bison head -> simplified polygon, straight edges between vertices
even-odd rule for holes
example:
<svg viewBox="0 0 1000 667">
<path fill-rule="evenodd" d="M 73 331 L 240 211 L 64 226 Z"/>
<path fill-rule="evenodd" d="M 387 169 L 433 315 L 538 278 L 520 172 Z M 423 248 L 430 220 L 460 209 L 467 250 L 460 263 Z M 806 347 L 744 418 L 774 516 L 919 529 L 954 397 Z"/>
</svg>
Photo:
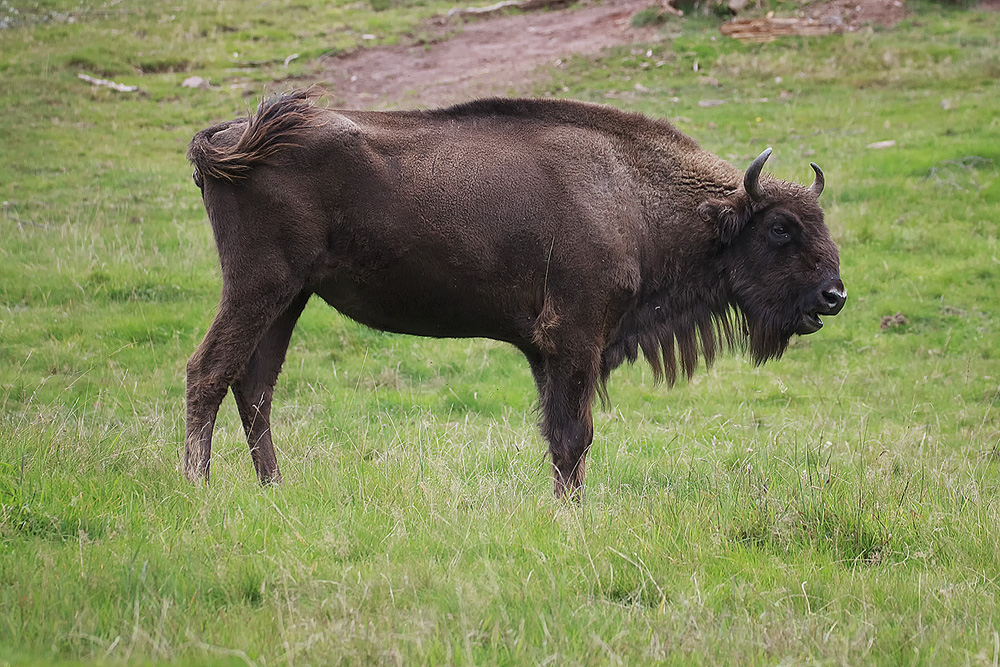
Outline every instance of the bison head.
<svg viewBox="0 0 1000 667">
<path fill-rule="evenodd" d="M 839 253 L 824 222 L 824 216 L 817 200 L 824 187 L 824 174 L 814 162 L 815 180 L 809 188 L 770 177 L 761 178 L 761 171 L 772 150 L 768 147 L 745 171 L 742 189 L 703 203 L 699 208 L 702 218 L 716 226 L 722 249 L 724 279 L 731 304 L 740 314 L 750 354 L 758 363 L 781 356 L 792 334 L 806 335 L 817 331 L 823 326 L 820 316 L 839 314 L 846 300 L 846 291 L 839 272 Z"/>
</svg>

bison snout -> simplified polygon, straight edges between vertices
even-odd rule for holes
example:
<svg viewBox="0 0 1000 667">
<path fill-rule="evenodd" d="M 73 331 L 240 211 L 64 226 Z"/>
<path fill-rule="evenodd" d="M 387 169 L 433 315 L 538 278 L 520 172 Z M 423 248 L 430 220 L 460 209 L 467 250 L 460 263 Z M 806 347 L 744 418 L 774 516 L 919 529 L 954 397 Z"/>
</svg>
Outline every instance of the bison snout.
<svg viewBox="0 0 1000 667">
<path fill-rule="evenodd" d="M 831 316 L 838 314 L 842 309 L 846 301 L 846 291 L 841 280 L 837 279 L 828 286 L 820 290 L 814 310 L 803 314 L 795 329 L 795 333 L 802 335 L 807 335 L 820 330 L 823 325 L 820 315 Z"/>
<path fill-rule="evenodd" d="M 838 279 L 828 287 L 821 291 L 820 298 L 822 308 L 817 311 L 817 314 L 835 316 L 842 310 L 847 298 L 846 290 L 842 281 Z"/>
</svg>

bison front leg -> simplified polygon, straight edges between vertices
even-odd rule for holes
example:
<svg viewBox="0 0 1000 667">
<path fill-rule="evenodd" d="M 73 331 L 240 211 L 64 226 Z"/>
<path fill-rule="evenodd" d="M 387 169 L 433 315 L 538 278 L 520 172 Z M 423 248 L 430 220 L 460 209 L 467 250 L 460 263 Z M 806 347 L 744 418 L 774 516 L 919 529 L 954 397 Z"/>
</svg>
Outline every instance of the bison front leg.
<svg viewBox="0 0 1000 667">
<path fill-rule="evenodd" d="M 228 294 L 225 287 L 218 313 L 204 339 L 188 362 L 186 400 L 187 404 L 184 467 L 184 474 L 190 481 L 207 481 L 209 476 L 212 436 L 218 409 L 230 386 L 242 375 L 259 341 L 277 314 L 284 310 L 291 299 L 281 299 L 279 290 L 272 290 L 265 299 L 259 293 L 240 295 Z"/>
<path fill-rule="evenodd" d="M 262 484 L 280 482 L 281 478 L 273 443 L 270 424 L 270 416 L 274 386 L 280 373 L 294 327 L 310 295 L 304 294 L 296 298 L 288 307 L 271 325 L 258 344 L 242 377 L 232 385 L 233 392 L 247 439 L 251 455 L 258 478 Z"/>
<path fill-rule="evenodd" d="M 541 393 L 542 422 L 541 431 L 548 442 L 552 460 L 554 480 L 554 492 L 556 496 L 582 501 L 584 492 L 585 459 L 593 439 L 593 425 L 591 408 L 597 384 L 599 369 L 599 355 L 581 355 L 573 358 L 550 358 L 545 361 L 544 386 Z"/>
</svg>

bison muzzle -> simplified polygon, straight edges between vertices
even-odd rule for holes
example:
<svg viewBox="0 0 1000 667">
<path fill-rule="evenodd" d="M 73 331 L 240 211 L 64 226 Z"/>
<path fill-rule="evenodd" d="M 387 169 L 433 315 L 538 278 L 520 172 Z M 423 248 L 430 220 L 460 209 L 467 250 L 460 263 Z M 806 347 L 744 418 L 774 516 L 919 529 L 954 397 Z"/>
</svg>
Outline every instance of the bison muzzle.
<svg viewBox="0 0 1000 667">
<path fill-rule="evenodd" d="M 743 172 L 709 153 L 669 123 L 599 105 L 561 100 L 487 99 L 438 110 L 390 112 L 328 110 L 317 105 L 311 92 L 297 92 L 264 100 L 254 114 L 199 131 L 188 149 L 216 241 L 224 283 L 217 315 L 187 367 L 185 474 L 192 480 L 208 479 L 212 432 L 219 405 L 232 388 L 260 481 L 280 480 L 270 427 L 272 396 L 294 326 L 308 299 L 315 294 L 353 320 L 384 331 L 439 337 L 484 337 L 511 343 L 526 356 L 540 397 L 540 428 L 550 448 L 556 495 L 582 497 L 585 459 L 593 438 L 592 404 L 614 368 L 643 354 L 657 378 L 673 385 L 680 372 L 690 378 L 700 359 L 709 366 L 721 347 L 744 349 L 757 364 L 781 356 L 792 335 L 814 333 L 843 307 L 847 294 L 839 274 L 839 256 L 817 201 L 825 182 L 818 166 L 810 188 L 761 175 L 769 148 Z"/>
</svg>

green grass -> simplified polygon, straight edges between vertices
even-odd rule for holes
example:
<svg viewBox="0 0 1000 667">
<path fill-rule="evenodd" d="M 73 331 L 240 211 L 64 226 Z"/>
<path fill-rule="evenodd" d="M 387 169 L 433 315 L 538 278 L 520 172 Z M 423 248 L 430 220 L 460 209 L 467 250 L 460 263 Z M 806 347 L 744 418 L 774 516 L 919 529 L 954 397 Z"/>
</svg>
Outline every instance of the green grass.
<svg viewBox="0 0 1000 667">
<path fill-rule="evenodd" d="M 181 479 L 184 365 L 211 320 L 220 284 L 214 245 L 183 151 L 193 132 L 243 111 L 264 89 L 310 82 L 320 54 L 358 47 L 367 32 L 386 44 L 420 31 L 423 19 L 450 3 L 174 2 L 168 10 L 127 0 L 102 6 L 56 1 L 20 5 L 15 26 L 0 31 L 0 404 L 0 664 L 789 664 L 995 664 L 1000 654 L 1000 263 L 997 242 L 1000 201 L 1000 14 L 925 6 L 896 29 L 750 46 L 726 40 L 704 19 L 669 20 L 662 43 L 569 60 L 537 92 L 604 102 L 672 119 L 706 147 L 742 166 L 769 144 L 776 150 L 767 167 L 782 178 L 809 180 L 813 160 L 828 174 L 823 203 L 841 252 L 849 305 L 817 335 L 797 340 L 782 360 L 759 369 L 733 356 L 668 392 L 640 365 L 612 376 L 609 407 L 598 411 L 584 505 L 554 502 L 544 447 L 535 429 L 533 382 L 517 352 L 489 341 L 436 341 L 375 333 L 311 303 L 296 331 L 277 393 L 275 426 L 286 485 L 259 488 L 231 400 L 220 411 L 211 487 L 192 487 Z M 140 86 L 140 95 L 94 89 L 75 78 L 80 71 Z M 207 91 L 179 87 L 194 73 L 213 82 Z M 882 331 L 880 320 L 899 311 L 908 323 Z M 880 151 L 867 145 L 891 138 L 897 145 Z"/>
</svg>

